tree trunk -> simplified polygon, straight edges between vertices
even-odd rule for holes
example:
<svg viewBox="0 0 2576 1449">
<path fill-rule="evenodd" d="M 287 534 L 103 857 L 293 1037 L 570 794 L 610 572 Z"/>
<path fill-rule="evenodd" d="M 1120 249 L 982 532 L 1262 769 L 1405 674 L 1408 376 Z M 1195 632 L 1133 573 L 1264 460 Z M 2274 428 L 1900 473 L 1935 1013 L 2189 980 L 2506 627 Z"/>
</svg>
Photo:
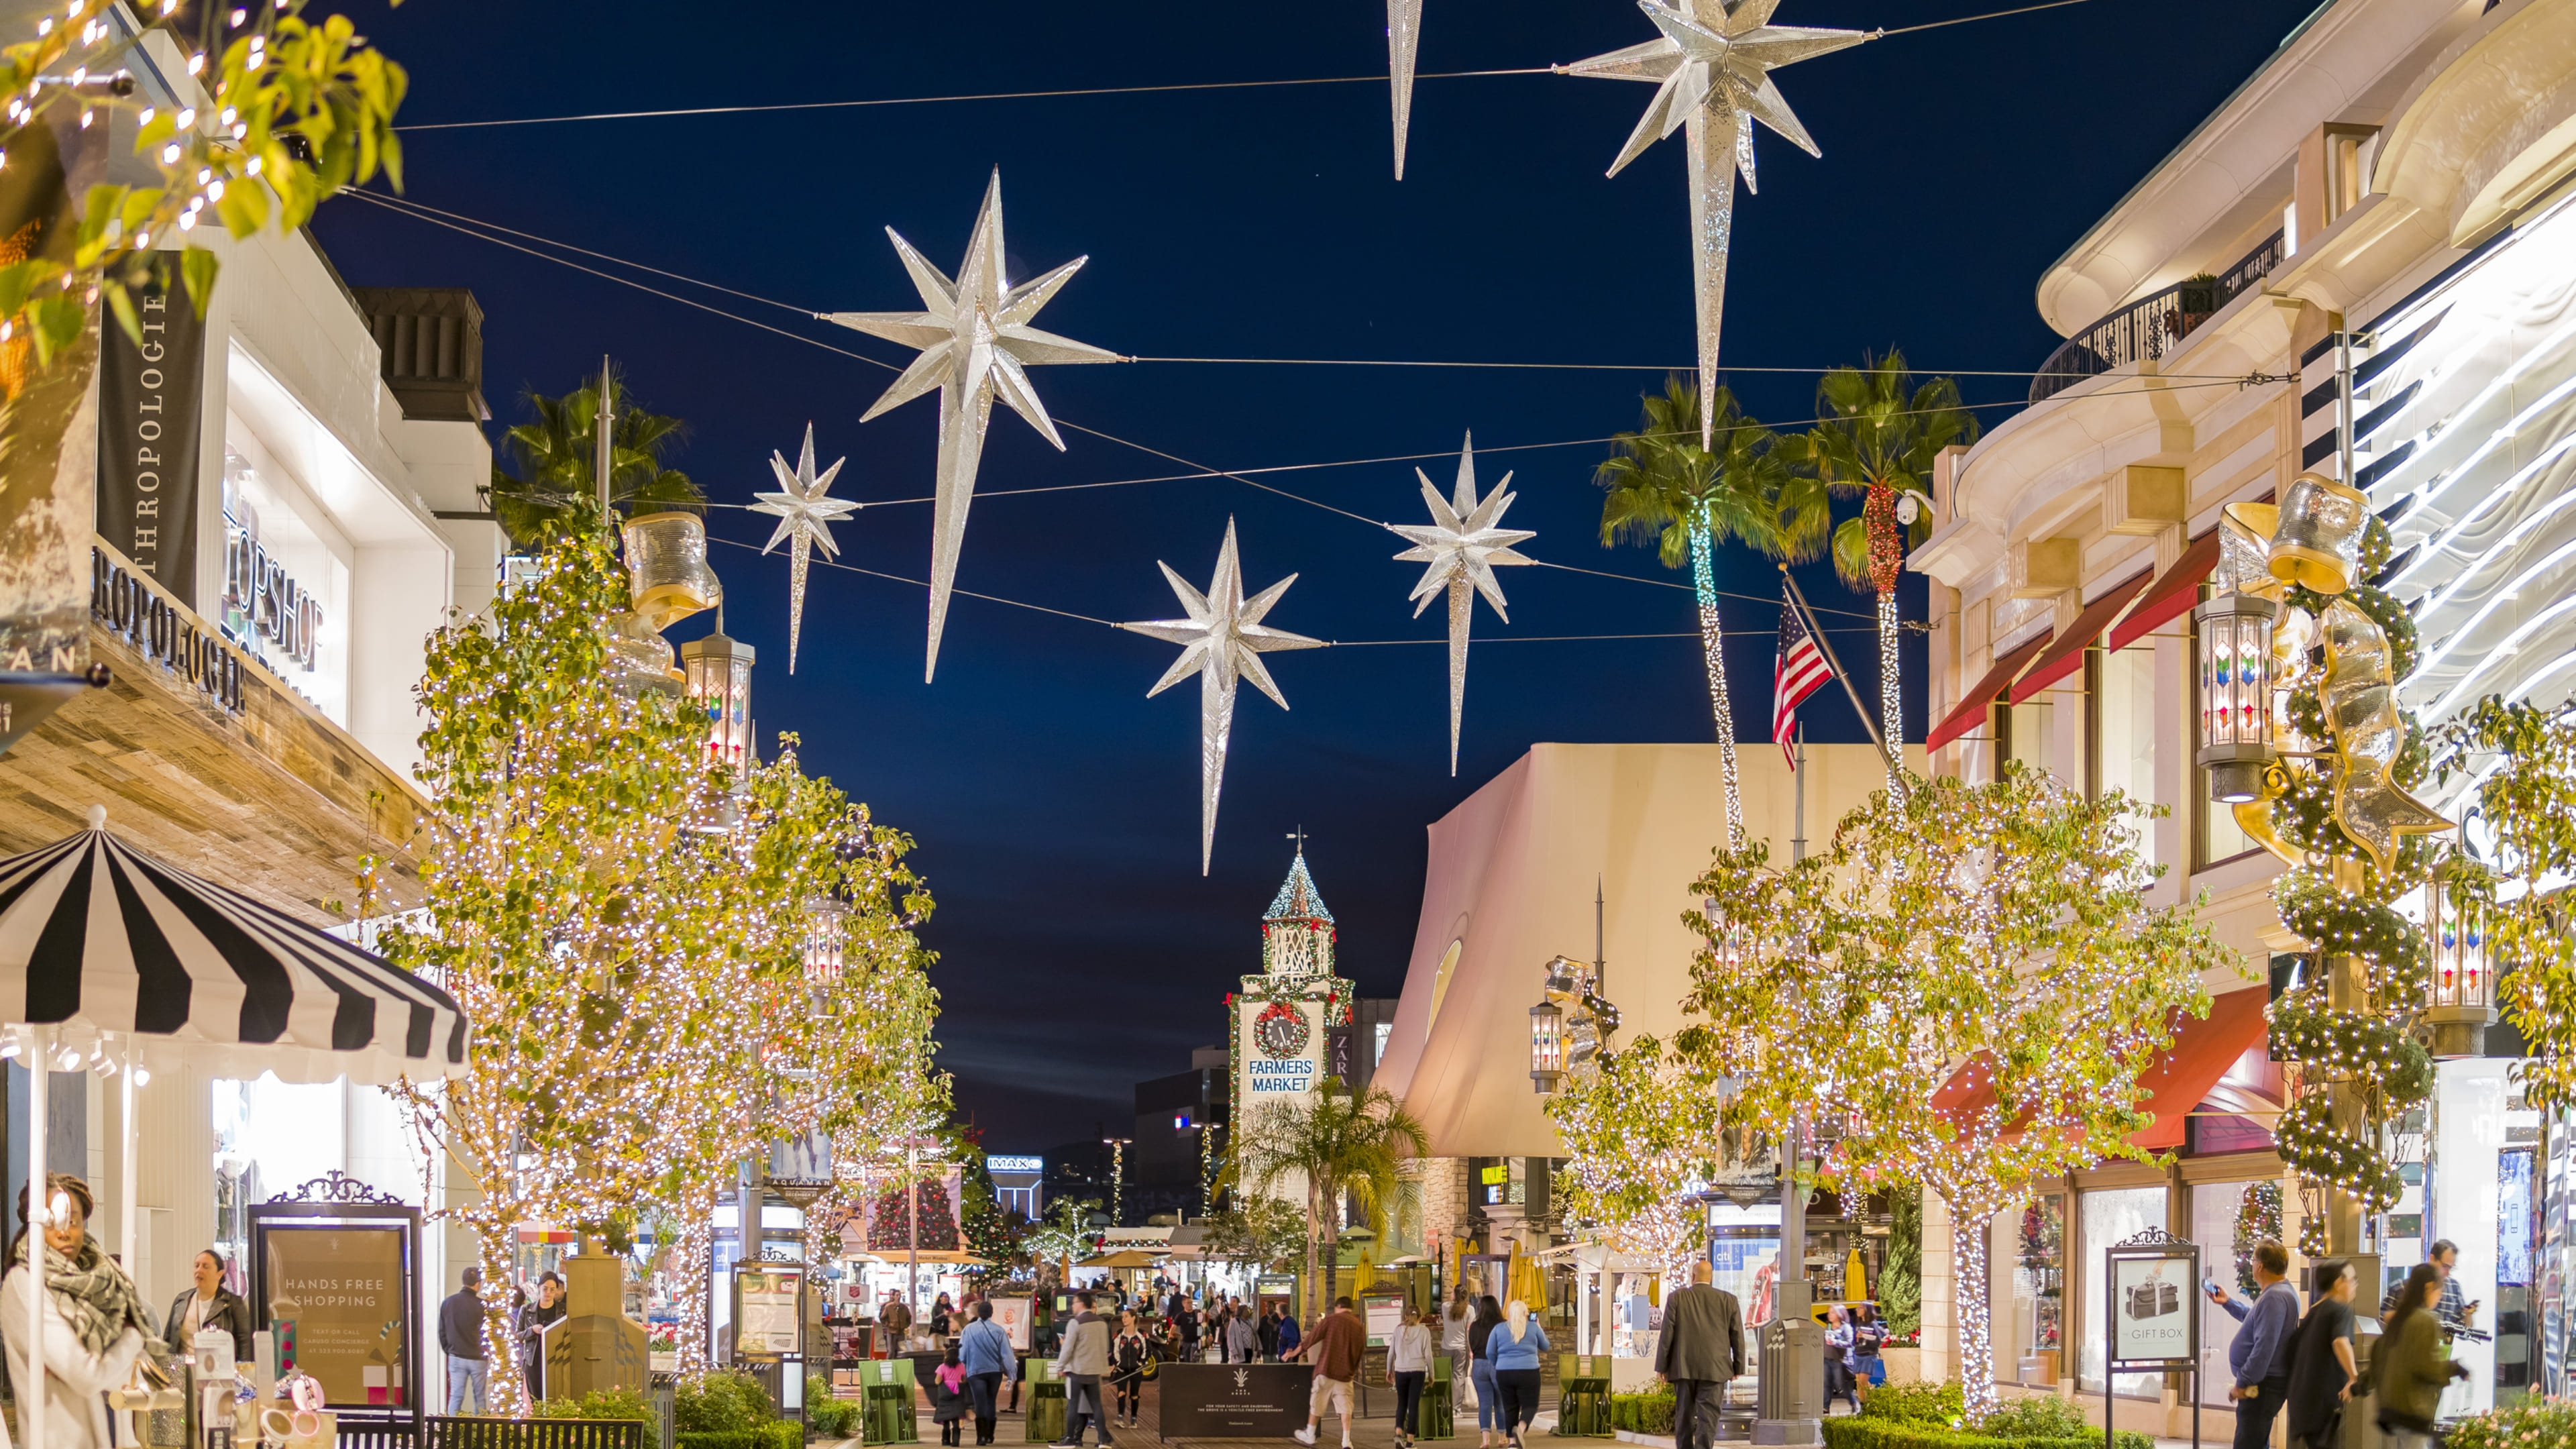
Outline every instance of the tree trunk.
<svg viewBox="0 0 2576 1449">
<path fill-rule="evenodd" d="M 1896 596 L 1892 590 L 1876 595 L 1880 659 L 1881 729 L 1891 762 L 1902 762 L 1903 733 L 1899 657 L 1900 632 Z M 1891 763 L 1891 789 L 1896 785 Z"/>
<path fill-rule="evenodd" d="M 1739 790 L 1735 735 L 1723 653 L 1723 635 L 1712 564 L 1713 540 L 1704 517 L 1694 520 L 1688 534 L 1701 634 L 1716 736 L 1721 752 L 1721 768 L 1730 847 L 1741 842 L 1744 832 Z"/>
<path fill-rule="evenodd" d="M 527 1417 L 531 1407 L 518 1338 L 512 1331 L 508 1301 L 516 1278 L 515 1261 L 517 1212 L 487 1203 L 492 1219 L 479 1226 L 476 1235 L 483 1275 L 478 1295 L 484 1307 L 484 1342 L 487 1368 L 484 1410 L 487 1414 L 510 1418 Z"/>
<path fill-rule="evenodd" d="M 1953 1201 L 1950 1205 L 1953 1254 L 1953 1296 L 1958 1355 L 1958 1376 L 1963 1387 L 1966 1420 L 1973 1426 L 1998 1404 L 1994 1371 L 1990 1297 L 1983 1289 L 1989 1282 L 1989 1233 L 1993 1211 Z"/>
<path fill-rule="evenodd" d="M 1306 1269 L 1300 1329 L 1313 1319 L 1318 1286 L 1320 1228 L 1319 1199 L 1320 1179 L 1310 1174 L 1307 1182 Z"/>
</svg>

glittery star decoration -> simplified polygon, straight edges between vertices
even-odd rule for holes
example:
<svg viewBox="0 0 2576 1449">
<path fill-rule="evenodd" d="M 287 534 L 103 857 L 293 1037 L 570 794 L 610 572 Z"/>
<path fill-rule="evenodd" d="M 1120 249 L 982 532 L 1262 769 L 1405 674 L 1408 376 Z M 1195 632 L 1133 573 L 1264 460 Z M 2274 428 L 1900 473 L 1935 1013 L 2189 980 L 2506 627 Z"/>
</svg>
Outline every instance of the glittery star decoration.
<svg viewBox="0 0 2576 1449">
<path fill-rule="evenodd" d="M 1714 395 L 1735 179 L 1740 170 L 1749 193 L 1755 191 L 1752 122 L 1756 119 L 1813 156 L 1822 154 L 1768 74 L 1772 69 L 1874 39 L 1871 32 L 1776 26 L 1768 22 L 1779 0 L 1681 0 L 1638 0 L 1639 6 L 1662 34 L 1655 40 L 1554 69 L 1563 74 L 1654 82 L 1660 88 L 1607 174 L 1615 175 L 1654 142 L 1687 127 L 1700 396 Z M 1713 446 L 1713 417 L 1703 410 L 1703 446 Z"/>
<path fill-rule="evenodd" d="M 847 459 L 839 459 L 817 476 L 812 423 L 808 423 L 798 463 L 792 470 L 782 455 L 773 451 L 772 467 L 783 492 L 754 494 L 757 500 L 748 511 L 774 516 L 781 520 L 762 550 L 764 556 L 784 542 L 789 543 L 791 564 L 790 675 L 795 671 L 811 548 L 818 544 L 827 557 L 837 557 L 837 547 L 829 531 L 830 522 L 860 508 L 859 502 L 828 498 L 826 492 Z"/>
<path fill-rule="evenodd" d="M 1066 447 L 1023 370 L 1029 365 L 1120 361 L 1118 354 L 1033 328 L 1027 323 L 1088 259 L 1082 256 L 1017 286 L 1007 281 L 999 173 L 995 168 L 955 281 L 942 273 L 889 227 L 892 241 L 923 301 L 920 313 L 819 313 L 821 319 L 921 350 L 921 354 L 861 418 L 862 423 L 935 389 L 940 395 L 940 428 L 937 457 L 925 682 L 933 675 L 992 404 L 998 396 L 1060 451 Z"/>
<path fill-rule="evenodd" d="M 1423 0 L 1387 0 L 1387 33 L 1389 46 L 1395 180 L 1403 177 L 1415 65 Z"/>
<path fill-rule="evenodd" d="M 1452 777 L 1456 775 L 1473 596 L 1480 592 L 1499 617 L 1508 622 L 1505 599 L 1492 569 L 1498 565 L 1524 565 L 1534 562 L 1509 546 L 1535 537 L 1534 531 L 1502 529 L 1497 525 L 1516 495 L 1506 491 L 1512 475 L 1508 473 L 1481 502 L 1476 496 L 1471 431 L 1464 440 L 1453 498 L 1445 500 L 1421 469 L 1415 470 L 1433 520 L 1429 525 L 1385 525 L 1415 546 L 1393 556 L 1396 561 L 1426 563 L 1426 570 L 1408 597 L 1417 603 L 1417 619 L 1432 599 L 1446 592 L 1448 603 L 1449 645 L 1448 656 Z"/>
<path fill-rule="evenodd" d="M 1294 573 L 1247 599 L 1243 592 L 1234 521 L 1230 518 L 1209 589 L 1202 595 L 1167 564 L 1157 563 L 1189 617 L 1179 620 L 1124 623 L 1116 627 L 1184 646 L 1181 655 L 1148 692 L 1149 699 L 1195 672 L 1201 678 L 1202 874 L 1208 871 L 1237 683 L 1245 678 L 1285 711 L 1287 702 L 1258 656 L 1269 651 L 1322 647 L 1327 642 L 1265 626 L 1260 621 L 1296 580 Z"/>
</svg>

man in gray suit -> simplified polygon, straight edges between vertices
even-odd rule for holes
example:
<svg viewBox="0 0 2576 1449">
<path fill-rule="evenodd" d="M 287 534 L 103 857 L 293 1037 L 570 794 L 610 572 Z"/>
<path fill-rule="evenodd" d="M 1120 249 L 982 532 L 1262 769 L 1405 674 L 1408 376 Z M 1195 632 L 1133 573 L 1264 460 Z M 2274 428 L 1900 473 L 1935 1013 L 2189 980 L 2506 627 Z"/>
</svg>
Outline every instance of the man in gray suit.
<svg viewBox="0 0 2576 1449">
<path fill-rule="evenodd" d="M 1705 1258 L 1691 1264 L 1691 1284 L 1667 1296 L 1655 1362 L 1655 1373 L 1675 1389 L 1675 1449 L 1714 1449 L 1718 1415 L 1727 1382 L 1745 1371 L 1745 1339 L 1740 1306 L 1734 1295 L 1711 1286 L 1711 1264 Z"/>
</svg>

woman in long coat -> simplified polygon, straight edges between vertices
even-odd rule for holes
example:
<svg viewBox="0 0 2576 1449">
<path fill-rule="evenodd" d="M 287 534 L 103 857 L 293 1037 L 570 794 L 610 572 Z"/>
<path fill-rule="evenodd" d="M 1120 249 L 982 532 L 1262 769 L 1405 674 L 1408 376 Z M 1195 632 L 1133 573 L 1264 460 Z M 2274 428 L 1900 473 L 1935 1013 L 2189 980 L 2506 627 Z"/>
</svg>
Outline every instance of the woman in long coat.
<svg viewBox="0 0 2576 1449">
<path fill-rule="evenodd" d="M 103 1393 L 126 1382 L 152 1328 L 134 1283 L 85 1230 L 94 1201 L 85 1182 L 67 1173 L 49 1176 L 50 1218 L 42 1233 L 43 1293 L 43 1361 L 46 1367 L 44 1449 L 106 1449 L 113 1443 Z M 0 1332 L 14 1385 L 31 1383 L 27 1340 L 32 1279 L 26 1265 L 31 1239 L 23 1227 L 10 1248 L 5 1279 L 0 1277 Z M 20 1189 L 21 1222 L 27 1221 L 26 1192 Z M 28 1401 L 22 1388 L 19 1401 L 23 1413 Z"/>
</svg>

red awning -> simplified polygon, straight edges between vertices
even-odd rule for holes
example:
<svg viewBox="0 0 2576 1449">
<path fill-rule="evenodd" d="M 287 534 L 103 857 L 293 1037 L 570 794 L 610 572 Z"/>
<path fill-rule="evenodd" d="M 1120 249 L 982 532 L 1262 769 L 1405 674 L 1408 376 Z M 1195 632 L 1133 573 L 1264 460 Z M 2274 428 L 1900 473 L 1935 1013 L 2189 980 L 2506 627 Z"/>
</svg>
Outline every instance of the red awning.
<svg viewBox="0 0 2576 1449">
<path fill-rule="evenodd" d="M 2127 616 L 2111 631 L 2107 646 L 2112 652 L 2124 648 L 2188 612 L 2198 601 L 2198 589 L 2214 568 L 2219 556 L 2220 531 L 2215 528 L 2192 542 L 2173 566 L 2154 581 Z"/>
<path fill-rule="evenodd" d="M 1928 754 L 1986 723 L 1986 708 L 2049 641 L 2052 633 L 2043 630 L 2039 635 L 2002 657 L 1962 698 L 1960 703 L 1933 728 L 1926 740 L 1925 748 Z"/>
<path fill-rule="evenodd" d="M 2207 1018 L 2183 1020 L 2175 1043 L 2141 1077 L 2142 1107 L 2156 1119 L 2129 1139 L 2137 1146 L 2160 1150 L 2182 1146 L 2187 1118 L 2209 1095 L 2237 1060 L 2266 1041 L 2268 989 L 2257 987 L 2216 996 Z M 1964 1063 L 1934 1094 L 1932 1106 L 1944 1114 L 1967 1114 L 1993 1103 L 1994 1093 L 1985 1058 Z"/>
<path fill-rule="evenodd" d="M 2056 640 L 2009 690 L 2010 703 L 2020 704 L 2081 668 L 2087 650 L 2149 580 L 2153 570 L 2147 570 L 2123 582 L 2085 608 L 2067 632 Z"/>
</svg>

